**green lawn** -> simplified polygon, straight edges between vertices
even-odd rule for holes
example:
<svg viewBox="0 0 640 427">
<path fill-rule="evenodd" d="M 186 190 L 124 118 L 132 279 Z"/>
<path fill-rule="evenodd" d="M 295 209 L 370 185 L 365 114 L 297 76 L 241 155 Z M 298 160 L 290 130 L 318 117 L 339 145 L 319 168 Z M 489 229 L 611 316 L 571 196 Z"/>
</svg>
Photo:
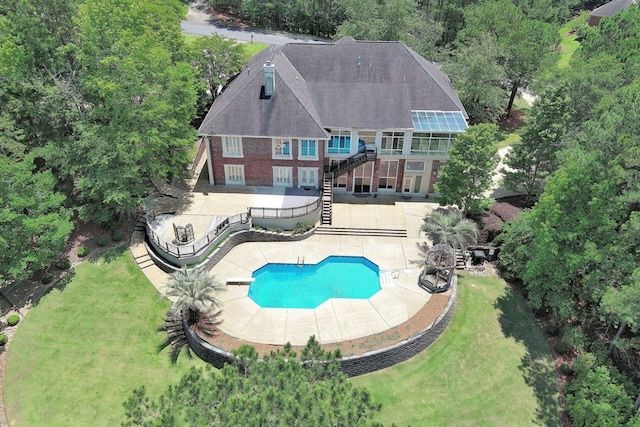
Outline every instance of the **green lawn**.
<svg viewBox="0 0 640 427">
<path fill-rule="evenodd" d="M 395 423 L 399 426 L 498 426 L 559 425 L 559 414 L 557 378 L 549 350 L 535 321 L 519 295 L 513 293 L 505 283 L 496 277 L 467 276 L 460 280 L 457 308 L 451 324 L 441 337 L 429 348 L 409 361 L 385 370 L 353 379 L 355 385 L 367 387 L 375 399 L 384 405 L 377 419 L 386 425 Z"/>
<path fill-rule="evenodd" d="M 512 145 L 518 141 L 520 140 L 519 129 L 517 132 L 507 133 L 504 134 L 502 139 L 498 142 L 498 149 L 506 148 L 507 147 Z"/>
<path fill-rule="evenodd" d="M 166 350 L 158 354 L 157 348 L 164 335 L 156 332 L 170 303 L 161 297 L 136 266 L 129 252 L 125 252 L 109 261 L 85 262 L 76 267 L 74 279 L 63 289 L 54 289 L 31 310 L 18 329 L 9 349 L 6 369 L 5 402 L 12 425 L 27 426 L 115 426 L 124 421 L 122 403 L 134 388 L 145 385 L 154 397 L 180 377 L 189 366 L 203 364 L 197 359 L 179 358 L 177 366 L 171 365 Z M 470 276 L 460 280 L 457 311 L 447 331 L 426 351 L 409 361 L 386 370 L 353 379 L 355 384 L 367 387 L 384 408 L 377 419 L 387 425 L 426 425 L 485 426 L 557 425 L 558 414 L 556 378 L 546 343 L 522 299 L 499 279 Z"/>
<path fill-rule="evenodd" d="M 130 252 L 126 251 L 109 262 L 103 259 L 98 263 L 84 262 L 77 267 L 72 281 L 62 290 L 55 289 L 44 297 L 36 307 L 32 308 L 18 329 L 9 349 L 6 368 L 5 391 L 5 402 L 11 425 L 26 426 L 117 426 L 124 420 L 122 403 L 134 388 L 144 385 L 155 395 L 177 380 L 188 367 L 203 362 L 181 356 L 175 366 L 171 365 L 167 349 L 158 354 L 158 346 L 163 340 L 163 334 L 157 332 L 170 305 L 168 301 L 160 296 L 133 261 Z"/>
<path fill-rule="evenodd" d="M 248 58 L 250 58 L 264 49 L 268 46 L 267 44 L 255 43 L 241 43 L 241 45 Z M 202 36 L 194 35 L 183 34 L 184 39 L 186 44 L 189 45 Z"/>
<path fill-rule="evenodd" d="M 557 65 L 558 69 L 563 69 L 568 67 L 571 57 L 575 51 L 579 48 L 580 44 L 575 34 L 568 34 L 580 21 L 584 19 L 583 17 L 578 17 L 566 23 L 559 31 L 561 39 L 560 47 L 562 53 Z"/>
</svg>

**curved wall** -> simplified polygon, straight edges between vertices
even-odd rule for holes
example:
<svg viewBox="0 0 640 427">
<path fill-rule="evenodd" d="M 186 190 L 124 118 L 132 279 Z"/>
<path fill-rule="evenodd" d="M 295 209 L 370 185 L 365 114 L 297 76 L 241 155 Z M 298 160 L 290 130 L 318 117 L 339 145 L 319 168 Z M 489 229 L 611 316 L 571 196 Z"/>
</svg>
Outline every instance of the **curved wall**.
<svg viewBox="0 0 640 427">
<path fill-rule="evenodd" d="M 451 292 L 447 304 L 438 318 L 432 323 L 419 332 L 404 340 L 391 346 L 369 352 L 362 355 L 345 357 L 340 360 L 340 366 L 342 371 L 349 376 L 357 376 L 386 368 L 407 360 L 416 355 L 436 340 L 449 324 L 454 314 L 457 294 L 457 276 L 453 276 L 451 283 Z M 187 340 L 193 352 L 203 360 L 219 368 L 226 363 L 230 363 L 233 357 L 230 353 L 215 347 L 203 340 L 187 327 L 186 322 L 183 317 L 183 325 Z"/>
</svg>

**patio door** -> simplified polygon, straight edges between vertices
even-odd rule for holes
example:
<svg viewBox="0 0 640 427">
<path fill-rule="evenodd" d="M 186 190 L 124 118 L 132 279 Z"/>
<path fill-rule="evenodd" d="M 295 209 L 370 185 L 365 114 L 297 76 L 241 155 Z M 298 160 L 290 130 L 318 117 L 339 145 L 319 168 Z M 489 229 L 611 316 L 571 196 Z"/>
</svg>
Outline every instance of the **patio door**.
<svg viewBox="0 0 640 427">
<path fill-rule="evenodd" d="M 354 193 L 370 193 L 372 190 L 374 162 L 367 162 L 357 167 L 353 172 L 353 189 Z"/>
<path fill-rule="evenodd" d="M 422 180 L 422 175 L 406 175 L 403 182 L 403 193 L 413 194 L 420 193 L 421 186 Z"/>
</svg>

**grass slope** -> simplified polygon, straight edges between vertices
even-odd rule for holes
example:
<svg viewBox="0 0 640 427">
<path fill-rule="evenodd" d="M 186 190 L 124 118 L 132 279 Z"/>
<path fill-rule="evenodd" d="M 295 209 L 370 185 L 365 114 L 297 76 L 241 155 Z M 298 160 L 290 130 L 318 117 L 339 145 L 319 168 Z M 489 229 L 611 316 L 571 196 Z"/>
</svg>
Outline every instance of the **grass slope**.
<svg viewBox="0 0 640 427">
<path fill-rule="evenodd" d="M 170 305 L 167 299 L 162 298 L 138 268 L 128 250 L 108 263 L 103 259 L 97 263 L 85 262 L 77 267 L 72 281 L 62 291 L 55 289 L 44 297 L 36 307 L 32 308 L 17 331 L 9 350 L 6 367 L 5 402 L 11 425 L 29 426 L 116 426 L 124 420 L 123 402 L 134 388 L 144 385 L 155 397 L 170 383 L 177 381 L 190 365 L 203 363 L 198 360 L 181 357 L 175 367 L 170 363 L 167 350 L 158 354 L 158 346 L 163 340 L 163 334 L 156 331 Z"/>
<path fill-rule="evenodd" d="M 568 68 L 570 59 L 574 52 L 580 47 L 580 43 L 577 39 L 576 34 L 570 31 L 584 18 L 578 17 L 563 25 L 559 31 L 561 39 L 560 47 L 561 49 L 561 56 L 557 65 L 558 69 Z"/>
<path fill-rule="evenodd" d="M 559 425 L 559 413 L 557 378 L 549 349 L 534 319 L 520 296 L 513 293 L 503 281 L 494 276 L 490 277 L 465 276 L 460 281 L 456 313 L 448 329 L 433 345 L 412 360 L 385 370 L 353 379 L 354 385 L 368 387 L 376 401 L 384 403 L 377 420 L 387 425 L 396 424 L 400 426 L 494 426 Z"/>
</svg>

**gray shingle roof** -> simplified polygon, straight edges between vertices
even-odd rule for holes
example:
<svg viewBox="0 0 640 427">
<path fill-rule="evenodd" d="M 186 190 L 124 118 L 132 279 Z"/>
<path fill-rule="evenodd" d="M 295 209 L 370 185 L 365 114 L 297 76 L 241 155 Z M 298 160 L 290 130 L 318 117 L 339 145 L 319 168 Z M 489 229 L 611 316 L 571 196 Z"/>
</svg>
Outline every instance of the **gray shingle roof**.
<svg viewBox="0 0 640 427">
<path fill-rule="evenodd" d="M 218 98 L 202 123 L 199 132 L 204 135 L 279 136 L 317 138 L 328 138 L 327 128 L 412 129 L 411 110 L 461 111 L 467 115 L 447 76 L 435 66 L 400 42 L 364 42 L 346 38 L 332 44 L 314 45 L 293 43 L 267 49 L 254 57 L 248 68 L 241 73 Z M 269 99 L 260 99 L 263 82 L 262 64 L 271 59 L 276 71 L 275 95 Z"/>
<path fill-rule="evenodd" d="M 602 17 L 607 16 L 612 16 L 624 9 L 629 8 L 632 4 L 636 4 L 638 0 L 613 0 L 593 10 L 589 15 Z"/>
</svg>

